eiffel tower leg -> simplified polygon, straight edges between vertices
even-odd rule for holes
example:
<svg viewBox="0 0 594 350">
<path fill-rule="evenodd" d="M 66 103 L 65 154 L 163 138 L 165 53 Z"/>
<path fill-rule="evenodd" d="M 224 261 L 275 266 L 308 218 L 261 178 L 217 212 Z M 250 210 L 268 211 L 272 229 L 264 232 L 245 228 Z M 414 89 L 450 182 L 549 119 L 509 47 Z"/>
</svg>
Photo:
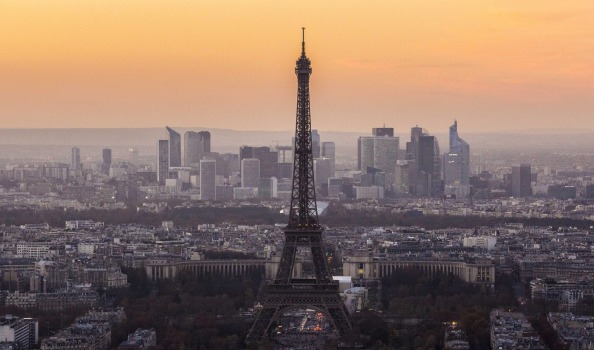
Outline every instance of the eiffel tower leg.
<svg viewBox="0 0 594 350">
<path fill-rule="evenodd" d="M 343 339 L 349 337 L 352 330 L 351 324 L 350 324 L 347 311 L 345 306 L 344 306 L 341 301 L 341 305 L 327 308 L 327 312 L 330 318 L 333 320 L 335 328 Z"/>
<path fill-rule="evenodd" d="M 269 329 L 274 319 L 277 312 L 277 308 L 273 307 L 265 307 L 257 314 L 256 319 L 251 328 L 246 339 L 246 343 L 258 342 L 265 338 L 268 334 Z"/>
</svg>

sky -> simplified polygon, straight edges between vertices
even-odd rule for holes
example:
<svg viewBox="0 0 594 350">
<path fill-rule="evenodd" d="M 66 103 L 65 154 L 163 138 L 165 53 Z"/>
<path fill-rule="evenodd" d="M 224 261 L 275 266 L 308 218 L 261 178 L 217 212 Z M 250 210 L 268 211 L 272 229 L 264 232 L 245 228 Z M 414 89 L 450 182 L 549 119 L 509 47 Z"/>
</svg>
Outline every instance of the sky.
<svg viewBox="0 0 594 350">
<path fill-rule="evenodd" d="M 461 133 L 538 129 L 594 129 L 594 0 L 506 0 L 488 1 L 466 0 L 326 0 L 322 1 L 196 0 L 0 0 L 0 128 L 93 128 L 178 126 L 248 130 L 291 130 L 295 123 L 296 92 L 295 61 L 300 53 L 301 27 L 306 27 L 306 52 L 312 62 L 311 107 L 313 129 L 369 132 L 374 127 L 385 125 L 401 132 L 417 124 L 435 133 L 444 133 L 456 118 Z"/>
</svg>

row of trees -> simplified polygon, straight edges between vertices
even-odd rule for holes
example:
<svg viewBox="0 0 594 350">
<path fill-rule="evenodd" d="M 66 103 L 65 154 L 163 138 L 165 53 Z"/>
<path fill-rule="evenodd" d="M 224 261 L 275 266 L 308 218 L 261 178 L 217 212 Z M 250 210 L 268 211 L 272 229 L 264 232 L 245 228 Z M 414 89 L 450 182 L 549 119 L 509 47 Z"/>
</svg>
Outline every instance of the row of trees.
<svg viewBox="0 0 594 350">
<path fill-rule="evenodd" d="M 589 229 L 594 225 L 594 221 L 590 220 L 573 219 L 565 218 L 508 218 L 465 216 L 437 215 L 424 215 L 418 212 L 400 213 L 396 214 L 374 211 L 370 211 L 354 209 L 347 209 L 343 206 L 339 204 L 330 204 L 326 210 L 325 214 L 321 220 L 325 224 L 332 226 L 389 226 L 393 225 L 400 226 L 417 226 L 429 229 L 437 229 L 450 227 L 465 228 L 473 228 L 483 226 L 487 226 L 491 227 L 502 224 L 509 223 L 522 223 L 527 226 L 556 227 L 565 227 L 569 226 L 584 229 Z"/>
<path fill-rule="evenodd" d="M 245 347 L 244 340 L 251 324 L 237 316 L 239 309 L 253 306 L 254 298 L 261 282 L 261 275 L 257 273 L 243 278 L 196 276 L 187 271 L 180 272 L 175 280 L 161 280 L 154 284 L 147 280 L 145 273 L 139 269 L 125 269 L 129 277 L 130 287 L 116 296 L 116 303 L 124 307 L 126 311 L 127 319 L 112 331 L 112 344 L 116 345 L 126 339 L 127 334 L 138 328 L 156 328 L 158 344 L 157 349 L 237 349 Z"/>
<path fill-rule="evenodd" d="M 82 212 L 74 210 L 52 209 L 0 209 L 0 225 L 18 225 L 45 222 L 54 227 L 62 227 L 67 220 L 86 219 L 105 222 L 107 224 L 119 224 L 134 223 L 153 226 L 159 226 L 162 221 L 174 221 L 177 226 L 186 227 L 202 224 L 220 224 L 226 222 L 230 223 L 251 225 L 262 224 L 283 224 L 287 222 L 287 217 L 269 208 L 256 206 L 252 207 L 219 208 L 215 207 L 191 208 L 182 207 L 172 208 L 167 208 L 161 212 L 153 212 L 137 211 L 135 207 L 109 210 L 93 209 Z M 438 215 L 425 215 L 415 212 L 396 214 L 362 210 L 348 209 L 339 204 L 331 204 L 320 219 L 321 223 L 331 226 L 418 226 L 430 229 L 434 229 L 450 227 L 471 228 L 482 226 L 494 226 L 506 223 L 522 223 L 529 226 L 576 227 L 583 229 L 588 229 L 594 225 L 594 221 L 589 220 L 550 218 L 505 218 Z"/>
<path fill-rule="evenodd" d="M 384 311 L 381 317 L 370 315 L 362 320 L 360 326 L 361 332 L 375 347 L 397 349 L 432 349 L 441 348 L 444 332 L 447 324 L 454 321 L 461 323 L 473 349 L 489 349 L 489 314 L 492 309 L 501 307 L 506 308 L 516 307 L 517 305 L 513 290 L 513 279 L 508 276 L 498 276 L 498 282 L 494 289 L 486 287 L 469 284 L 452 275 L 438 274 L 430 276 L 421 274 L 416 270 L 402 270 L 397 273 L 383 279 L 381 294 Z"/>
<path fill-rule="evenodd" d="M 74 210 L 52 209 L 0 209 L 0 225 L 12 225 L 35 224 L 45 222 L 54 227 L 63 227 L 66 220 L 75 220 L 86 219 L 103 222 L 107 224 L 126 224 L 133 223 L 152 226 L 160 226 L 163 221 L 174 221 L 176 226 L 185 227 L 195 226 L 199 224 L 220 224 L 226 222 L 250 225 L 283 223 L 287 220 L 285 216 L 265 207 L 249 207 L 225 208 L 206 207 L 202 208 L 170 208 L 160 212 L 152 212 L 138 211 L 134 208 L 105 210 L 99 209 L 92 209 L 82 212 Z"/>
</svg>

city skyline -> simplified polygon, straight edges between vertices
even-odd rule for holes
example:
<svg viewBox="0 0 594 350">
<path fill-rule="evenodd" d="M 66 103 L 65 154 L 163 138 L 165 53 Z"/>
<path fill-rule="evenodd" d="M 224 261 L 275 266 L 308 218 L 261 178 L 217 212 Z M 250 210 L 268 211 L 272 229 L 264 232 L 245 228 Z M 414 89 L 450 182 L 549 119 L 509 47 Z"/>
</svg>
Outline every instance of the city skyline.
<svg viewBox="0 0 594 350">
<path fill-rule="evenodd" d="M 164 125 L 198 125 L 202 128 L 234 128 L 240 130 L 286 130 L 291 121 L 295 101 L 291 89 L 293 78 L 287 71 L 294 53 L 286 38 L 299 36 L 297 28 L 309 27 L 307 42 L 319 67 L 319 78 L 312 82 L 314 119 L 317 130 L 360 131 L 385 123 L 401 131 L 420 124 L 431 130 L 446 130 L 454 118 L 464 124 L 468 133 L 519 129 L 594 128 L 591 119 L 594 72 L 591 67 L 594 30 L 590 28 L 594 4 L 586 1 L 523 3 L 508 1 L 486 4 L 460 0 L 453 3 L 419 4 L 415 2 L 379 2 L 373 8 L 359 2 L 327 3 L 301 7 L 295 2 L 279 4 L 251 4 L 152 2 L 137 6 L 132 1 L 91 3 L 60 1 L 45 4 L 23 1 L 9 1 L 2 4 L 0 40 L 10 49 L 1 57 L 0 118 L 3 128 L 116 127 L 158 127 Z"/>
</svg>

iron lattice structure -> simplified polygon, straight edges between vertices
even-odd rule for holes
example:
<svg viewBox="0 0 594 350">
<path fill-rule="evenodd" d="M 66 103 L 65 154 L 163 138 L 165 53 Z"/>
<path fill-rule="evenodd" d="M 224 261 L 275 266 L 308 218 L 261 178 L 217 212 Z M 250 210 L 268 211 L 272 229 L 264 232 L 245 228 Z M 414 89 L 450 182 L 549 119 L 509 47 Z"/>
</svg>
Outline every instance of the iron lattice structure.
<svg viewBox="0 0 594 350">
<path fill-rule="evenodd" d="M 303 31 L 302 52 L 296 63 L 295 73 L 298 79 L 298 87 L 292 194 L 288 225 L 285 230 L 285 242 L 277 274 L 273 283 L 266 285 L 260 298 L 262 306 L 248 335 L 247 342 L 255 342 L 266 338 L 277 319 L 286 309 L 303 308 L 313 308 L 324 312 L 330 319 L 340 337 L 344 338 L 349 335 L 352 328 L 348 317 L 348 313 L 338 292 L 338 284 L 332 280 L 328 267 L 322 236 L 322 230 L 318 220 L 314 181 L 309 89 L 309 79 L 312 72 L 311 63 L 305 54 L 304 27 Z M 298 247 L 310 248 L 315 278 L 299 279 L 293 277 L 295 258 Z"/>
</svg>

